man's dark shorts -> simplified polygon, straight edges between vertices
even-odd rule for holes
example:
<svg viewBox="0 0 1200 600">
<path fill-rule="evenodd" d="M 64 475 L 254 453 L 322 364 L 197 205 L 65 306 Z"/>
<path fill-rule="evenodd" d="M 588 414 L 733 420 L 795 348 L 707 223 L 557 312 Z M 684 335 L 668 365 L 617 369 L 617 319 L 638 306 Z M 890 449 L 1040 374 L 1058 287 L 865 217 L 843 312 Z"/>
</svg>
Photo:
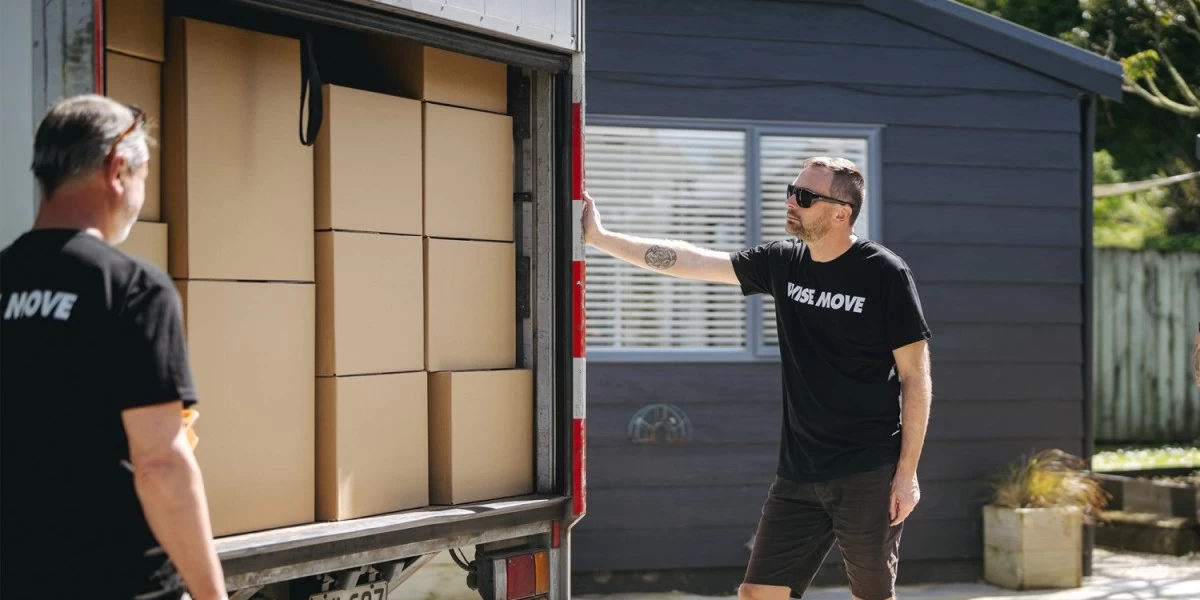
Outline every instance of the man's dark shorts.
<svg viewBox="0 0 1200 600">
<path fill-rule="evenodd" d="M 889 505 L 895 464 L 826 482 L 800 483 L 778 478 L 774 481 L 763 509 L 744 583 L 790 587 L 796 596 L 801 596 L 812 581 L 835 541 L 839 544 L 852 593 L 863 600 L 885 600 L 893 596 L 897 570 L 898 550 L 903 524 L 891 527 Z"/>
</svg>

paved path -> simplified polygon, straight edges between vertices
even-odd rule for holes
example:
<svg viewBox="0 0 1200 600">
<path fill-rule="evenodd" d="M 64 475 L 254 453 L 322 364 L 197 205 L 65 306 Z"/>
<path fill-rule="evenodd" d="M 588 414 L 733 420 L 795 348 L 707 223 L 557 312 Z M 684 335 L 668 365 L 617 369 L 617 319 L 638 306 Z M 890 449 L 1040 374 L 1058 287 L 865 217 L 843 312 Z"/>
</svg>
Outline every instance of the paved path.
<svg viewBox="0 0 1200 600">
<path fill-rule="evenodd" d="M 1200 555 L 1177 557 L 1112 552 L 1097 547 L 1094 554 L 1093 575 L 1085 579 L 1083 587 L 1069 590 L 1017 592 L 982 584 L 943 584 L 916 586 L 902 586 L 897 591 L 897 600 L 1005 600 L 1015 598 L 1026 600 L 1200 600 Z M 681 594 L 624 594 L 618 595 L 583 597 L 576 600 L 714 600 L 710 598 Z M 805 594 L 804 600 L 850 600 L 848 590 L 840 587 L 814 589 Z"/>
</svg>

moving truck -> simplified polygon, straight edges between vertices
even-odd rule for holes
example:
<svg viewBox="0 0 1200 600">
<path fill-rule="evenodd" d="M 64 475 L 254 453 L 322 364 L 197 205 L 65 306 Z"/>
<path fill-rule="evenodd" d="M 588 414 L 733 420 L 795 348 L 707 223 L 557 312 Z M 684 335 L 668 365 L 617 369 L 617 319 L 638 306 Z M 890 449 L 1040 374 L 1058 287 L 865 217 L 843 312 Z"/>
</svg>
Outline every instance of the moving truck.
<svg viewBox="0 0 1200 600">
<path fill-rule="evenodd" d="M 486 599 L 569 598 L 572 527 L 585 515 L 585 464 L 582 198 L 583 2 L 579 0 L 62 0 L 5 3 L 0 36 L 5 38 L 5 193 L 1 201 L 4 245 L 31 224 L 37 201 L 27 159 L 30 136 L 47 105 L 64 96 L 93 91 L 144 109 L 155 128 L 146 205 L 123 249 L 170 272 L 183 298 L 188 345 L 200 398 L 193 430 L 231 598 L 358 600 L 387 598 L 439 553 L 449 552 L 467 584 Z"/>
</svg>

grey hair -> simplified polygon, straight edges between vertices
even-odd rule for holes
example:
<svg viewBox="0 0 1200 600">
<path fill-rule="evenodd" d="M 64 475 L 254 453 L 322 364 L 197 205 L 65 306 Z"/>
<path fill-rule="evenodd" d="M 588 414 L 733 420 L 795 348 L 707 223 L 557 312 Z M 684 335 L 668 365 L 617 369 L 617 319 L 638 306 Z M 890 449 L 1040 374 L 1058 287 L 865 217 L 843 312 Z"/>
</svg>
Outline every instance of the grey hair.
<svg viewBox="0 0 1200 600">
<path fill-rule="evenodd" d="M 103 167 L 112 143 L 133 124 L 136 115 L 130 108 L 110 98 L 93 94 L 85 94 L 63 99 L 55 104 L 48 110 L 35 135 L 32 168 L 44 198 L 48 200 L 61 186 L 76 177 Z M 138 127 L 123 139 L 114 153 L 124 158 L 130 168 L 138 168 L 149 160 L 149 135 L 144 126 Z"/>
<path fill-rule="evenodd" d="M 803 163 L 803 168 L 820 167 L 833 173 L 833 179 L 831 185 L 831 193 L 835 198 L 852 204 L 851 226 L 855 223 L 862 207 L 865 185 L 864 177 L 856 165 L 849 159 L 820 156 L 806 159 Z"/>
</svg>

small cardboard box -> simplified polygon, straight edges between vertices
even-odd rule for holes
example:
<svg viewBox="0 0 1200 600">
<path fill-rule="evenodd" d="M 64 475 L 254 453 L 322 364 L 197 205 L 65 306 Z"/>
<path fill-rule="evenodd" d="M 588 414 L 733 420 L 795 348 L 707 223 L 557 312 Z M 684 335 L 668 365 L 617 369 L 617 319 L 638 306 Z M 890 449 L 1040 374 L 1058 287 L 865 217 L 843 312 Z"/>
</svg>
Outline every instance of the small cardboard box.
<svg viewBox="0 0 1200 600">
<path fill-rule="evenodd" d="M 308 282 L 314 281 L 313 151 L 300 143 L 297 131 L 298 107 L 296 98 L 300 77 L 298 40 L 188 19 L 174 18 L 169 22 L 168 57 L 164 67 L 163 180 L 164 216 L 171 225 L 171 275 L 181 279 L 205 279 Z"/>
<path fill-rule="evenodd" d="M 259 283 L 215 281 L 182 281 L 177 283 L 183 300 L 188 348 L 200 403 L 196 406 L 201 415 L 194 427 L 199 438 L 197 455 L 204 477 L 215 536 L 222 536 L 308 523 L 315 519 L 315 407 L 314 362 L 315 284 Z"/>
<path fill-rule="evenodd" d="M 432 504 L 448 505 L 517 496 L 532 493 L 534 488 L 534 403 L 532 370 L 508 370 L 503 371 L 449 372 L 431 373 L 429 382 L 430 499 Z"/>
<path fill-rule="evenodd" d="M 317 288 L 317 376 L 376 374 L 423 370 L 424 365 L 424 338 L 423 245 L 421 237 L 349 232 L 317 232 L 316 236 Z"/>
<path fill-rule="evenodd" d="M 508 68 L 506 64 L 375 35 L 364 35 L 356 32 L 328 38 L 318 59 L 323 79 L 332 83 L 430 102 L 503 114 L 508 109 Z"/>
<path fill-rule="evenodd" d="M 426 103 L 425 108 L 425 235 L 432 237 L 500 241 L 513 241 L 514 150 L 511 117 Z"/>
<path fill-rule="evenodd" d="M 127 56 L 110 51 L 105 53 L 106 95 L 124 104 L 135 105 L 146 113 L 152 128 L 151 137 L 158 139 L 162 119 L 161 100 L 161 63 Z M 149 144 L 149 155 L 148 174 L 145 187 L 145 201 L 138 218 L 147 221 L 160 221 L 162 216 L 161 205 L 161 142 Z"/>
<path fill-rule="evenodd" d="M 428 389 L 426 372 L 348 377 L 321 377 L 317 379 L 317 519 L 324 521 L 335 521 L 382 514 L 427 506 L 429 497 L 428 428 Z"/>
<path fill-rule="evenodd" d="M 164 223 L 138 221 L 133 225 L 125 241 L 117 247 L 126 253 L 146 260 L 153 264 L 165 273 L 168 267 L 168 225 Z"/>
<path fill-rule="evenodd" d="M 165 30 L 164 25 L 164 0 L 106 0 L 104 20 L 105 48 L 128 55 L 161 63 L 165 60 L 164 47 Z"/>
<path fill-rule="evenodd" d="M 422 212 L 423 176 L 422 153 L 422 115 L 419 101 L 326 84 L 322 89 L 325 111 L 323 124 L 314 146 L 316 194 L 315 227 L 320 230 L 329 229 L 419 235 L 423 233 Z"/>
<path fill-rule="evenodd" d="M 426 238 L 425 243 L 426 371 L 448 371 L 514 368 L 516 359 L 516 281 L 515 248 L 513 243 L 484 242 L 432 239 Z"/>
</svg>

